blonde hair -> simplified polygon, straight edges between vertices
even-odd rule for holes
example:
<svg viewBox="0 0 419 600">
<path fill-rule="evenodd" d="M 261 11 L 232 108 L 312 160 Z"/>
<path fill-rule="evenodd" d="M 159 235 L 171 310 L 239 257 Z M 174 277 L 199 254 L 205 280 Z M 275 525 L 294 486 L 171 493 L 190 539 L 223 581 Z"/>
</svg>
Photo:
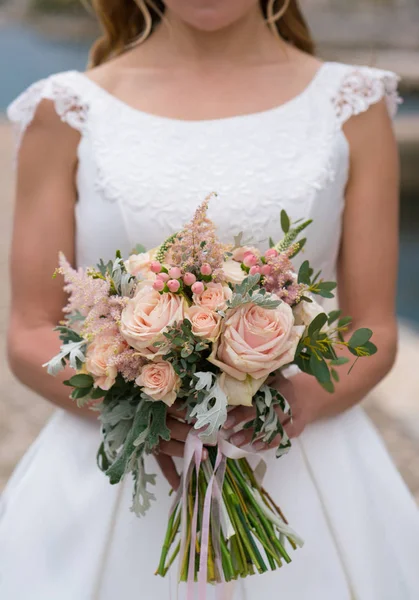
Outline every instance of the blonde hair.
<svg viewBox="0 0 419 600">
<path fill-rule="evenodd" d="M 90 67 L 97 66 L 116 56 L 120 55 L 128 48 L 141 43 L 147 39 L 163 18 L 165 8 L 163 0 L 91 0 L 92 6 L 99 19 L 104 33 L 93 45 L 90 55 Z M 268 25 L 273 33 L 307 53 L 314 54 L 314 44 L 307 24 L 302 13 L 297 0 L 283 0 L 282 4 L 276 0 L 260 0 L 261 9 Z"/>
</svg>

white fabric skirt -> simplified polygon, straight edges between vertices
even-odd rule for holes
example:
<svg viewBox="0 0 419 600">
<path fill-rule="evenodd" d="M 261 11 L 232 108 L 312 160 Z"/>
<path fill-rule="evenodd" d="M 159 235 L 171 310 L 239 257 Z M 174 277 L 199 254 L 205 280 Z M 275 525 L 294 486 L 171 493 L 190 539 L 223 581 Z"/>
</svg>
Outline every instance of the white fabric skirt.
<svg viewBox="0 0 419 600">
<path fill-rule="evenodd" d="M 157 478 L 156 501 L 146 518 L 139 519 L 130 512 L 131 479 L 118 486 L 111 486 L 94 462 L 100 437 L 98 425 L 63 411 L 58 410 L 20 463 L 1 498 L 0 517 L 0 600 L 166 600 L 183 597 L 184 589 L 176 584 L 176 568 L 164 579 L 155 576 L 171 502 L 168 485 L 160 473 Z M 249 577 L 223 589 L 223 597 L 236 600 L 283 597 L 288 600 L 417 600 L 419 596 L 419 512 L 376 432 L 361 408 L 357 407 L 337 417 L 311 425 L 293 445 L 289 455 L 277 460 L 272 452 L 267 454 L 268 470 L 264 485 L 284 511 L 290 523 L 306 541 L 304 547 L 292 553 L 292 563 L 274 572 Z M 208 600 L 215 597 L 214 586 L 208 586 Z M 149 464 L 148 469 L 153 471 L 158 465 Z"/>
</svg>

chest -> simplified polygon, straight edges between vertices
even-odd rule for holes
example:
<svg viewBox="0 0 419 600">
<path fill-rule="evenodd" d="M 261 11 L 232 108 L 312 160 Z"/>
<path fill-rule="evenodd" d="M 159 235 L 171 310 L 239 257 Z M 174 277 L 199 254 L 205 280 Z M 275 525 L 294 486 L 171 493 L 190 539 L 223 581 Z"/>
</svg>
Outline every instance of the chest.
<svg viewBox="0 0 419 600">
<path fill-rule="evenodd" d="M 117 247 L 127 252 L 139 242 L 148 248 L 154 247 L 189 220 L 198 204 L 211 192 L 217 192 L 219 198 L 211 204 L 210 215 L 217 224 L 220 236 L 227 242 L 241 230 L 259 246 L 266 247 L 270 236 L 276 240 L 280 235 L 279 216 L 283 208 L 294 218 L 314 218 L 306 251 L 320 268 L 325 268 L 325 260 L 336 255 L 339 240 L 344 191 L 347 178 L 348 150 L 342 133 L 337 131 L 330 116 L 313 101 L 304 105 L 297 100 L 292 106 L 243 117 L 196 122 L 185 122 L 157 117 L 134 111 L 121 111 L 108 119 L 95 119 L 94 115 L 104 115 L 99 109 L 92 114 L 90 127 L 79 148 L 79 201 L 77 211 L 79 246 L 89 245 L 89 257 L 84 250 L 80 262 L 94 263 L 99 256 L 109 257 Z M 93 246 L 85 241 L 88 237 L 96 241 Z"/>
</svg>

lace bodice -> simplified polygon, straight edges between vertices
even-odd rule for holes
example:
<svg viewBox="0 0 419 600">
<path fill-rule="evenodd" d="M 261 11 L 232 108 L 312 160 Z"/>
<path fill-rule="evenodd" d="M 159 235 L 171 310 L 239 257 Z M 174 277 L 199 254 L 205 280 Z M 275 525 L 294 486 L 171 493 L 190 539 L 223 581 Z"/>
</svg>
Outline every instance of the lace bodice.
<svg viewBox="0 0 419 600">
<path fill-rule="evenodd" d="M 313 219 L 305 254 L 327 277 L 333 275 L 339 244 L 345 187 L 348 177 L 349 149 L 342 127 L 346 120 L 385 97 L 392 115 L 397 107 L 397 77 L 389 71 L 325 62 L 307 88 L 292 100 L 276 108 L 252 114 L 214 120 L 185 121 L 156 116 L 136 110 L 99 87 L 83 74 L 75 71 L 58 74 L 33 85 L 9 107 L 8 116 L 16 125 L 19 142 L 42 99 L 51 99 L 61 119 L 81 133 L 78 155 L 77 185 L 79 198 L 76 207 L 77 233 L 76 247 L 78 264 L 95 264 L 99 257 L 110 258 L 117 247 L 127 254 L 138 242 L 147 247 L 154 247 L 191 217 L 197 204 L 211 191 L 218 191 L 218 198 L 210 209 L 222 237 L 229 240 L 240 231 L 252 234 L 255 243 L 265 246 L 270 235 L 275 239 L 280 235 L 279 216 L 282 207 L 295 219 L 308 216 Z"/>
</svg>

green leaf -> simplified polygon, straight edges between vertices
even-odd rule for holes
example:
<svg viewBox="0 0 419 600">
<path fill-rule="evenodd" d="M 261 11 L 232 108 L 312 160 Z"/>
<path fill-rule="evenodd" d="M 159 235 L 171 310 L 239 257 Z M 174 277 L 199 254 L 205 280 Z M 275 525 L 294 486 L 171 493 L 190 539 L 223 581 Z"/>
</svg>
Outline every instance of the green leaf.
<svg viewBox="0 0 419 600">
<path fill-rule="evenodd" d="M 340 310 L 332 310 L 328 315 L 328 325 L 330 325 L 336 321 L 338 320 L 341 315 L 342 311 Z"/>
<path fill-rule="evenodd" d="M 334 385 L 332 381 L 328 381 L 330 382 L 320 382 L 322 386 L 326 391 L 330 393 L 334 393 L 335 389 Z"/>
<path fill-rule="evenodd" d="M 339 376 L 338 372 L 334 369 L 332 368 L 331 370 L 331 374 L 333 378 L 336 382 L 339 382 Z"/>
<path fill-rule="evenodd" d="M 288 233 L 288 232 L 290 228 L 290 220 L 285 210 L 281 210 L 280 221 L 281 219 L 281 227 L 284 233 Z"/>
<path fill-rule="evenodd" d="M 78 400 L 90 394 L 90 388 L 74 388 L 70 396 L 73 400 Z"/>
<path fill-rule="evenodd" d="M 276 245 L 275 244 L 274 240 L 270 237 L 269 238 L 269 247 L 272 248 Z"/>
<path fill-rule="evenodd" d="M 68 380 L 68 384 L 76 388 L 91 388 L 93 385 L 94 381 L 92 376 L 85 374 L 77 374 L 72 377 Z"/>
<path fill-rule="evenodd" d="M 106 395 L 106 391 L 101 389 L 102 388 L 96 387 L 98 388 L 93 388 L 93 389 L 90 394 L 90 397 L 94 400 L 104 397 Z"/>
<path fill-rule="evenodd" d="M 330 364 L 334 366 L 340 366 L 349 362 L 350 359 L 348 357 L 340 356 L 340 357 L 331 361 Z"/>
<path fill-rule="evenodd" d="M 372 335 L 372 331 L 367 328 L 360 328 L 354 332 L 349 341 L 348 344 L 350 348 L 356 348 L 362 346 L 369 341 Z"/>
<path fill-rule="evenodd" d="M 324 359 L 318 360 L 314 354 L 312 354 L 310 360 L 310 366 L 312 370 L 313 374 L 320 383 L 326 383 L 331 381 L 331 378 L 329 368 Z"/>
<path fill-rule="evenodd" d="M 150 417 L 149 430 L 146 443 L 146 448 L 148 452 L 158 445 L 160 438 L 166 441 L 170 441 L 170 431 L 167 427 L 166 423 L 167 409 L 167 405 L 161 401 L 157 402 L 153 401 L 150 408 Z"/>
<path fill-rule="evenodd" d="M 376 346 L 376 345 L 369 341 L 362 345 L 363 349 L 367 350 L 368 354 L 368 356 L 370 356 L 374 355 L 377 351 L 378 350 Z"/>
<path fill-rule="evenodd" d="M 345 327 L 351 323 L 352 321 L 352 317 L 348 316 L 347 316 L 339 319 L 338 323 L 338 327 Z"/>
<path fill-rule="evenodd" d="M 330 291 L 334 290 L 337 286 L 337 283 L 335 282 L 320 282 L 319 284 L 318 282 L 318 287 L 322 290 Z"/>
<path fill-rule="evenodd" d="M 305 260 L 301 265 L 299 269 L 298 276 L 298 283 L 304 283 L 307 285 L 311 284 L 310 283 L 310 278 L 311 272 L 310 274 L 311 269 L 310 268 L 309 261 Z"/>
<path fill-rule="evenodd" d="M 310 324 L 308 328 L 308 337 L 312 337 L 314 333 L 321 330 L 323 326 L 327 323 L 327 314 L 325 313 L 319 313 L 313 320 Z"/>
<path fill-rule="evenodd" d="M 132 254 L 142 254 L 146 252 L 146 250 L 145 246 L 141 245 L 142 244 L 137 244 L 134 249 L 133 248 Z"/>
</svg>

